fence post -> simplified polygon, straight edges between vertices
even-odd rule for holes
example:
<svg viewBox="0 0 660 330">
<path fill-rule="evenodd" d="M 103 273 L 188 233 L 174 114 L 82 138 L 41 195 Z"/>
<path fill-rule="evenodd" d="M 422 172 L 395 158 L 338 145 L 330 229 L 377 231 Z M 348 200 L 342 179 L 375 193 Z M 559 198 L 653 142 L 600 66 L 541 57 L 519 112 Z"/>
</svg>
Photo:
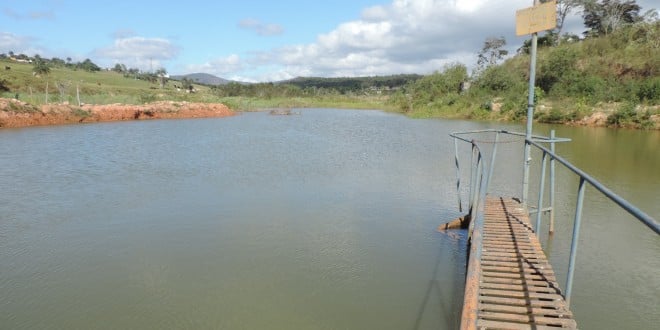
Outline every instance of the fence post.
<svg viewBox="0 0 660 330">
<path fill-rule="evenodd" d="M 537 208 L 536 221 L 536 225 L 535 229 L 537 237 L 541 238 L 540 237 L 540 231 L 541 219 L 543 207 L 542 205 L 543 201 L 543 196 L 545 188 L 545 178 L 546 164 L 547 152 L 543 151 L 541 168 L 541 172 L 539 192 L 538 199 Z"/>
<path fill-rule="evenodd" d="M 496 156 L 498 144 L 499 137 L 500 131 L 496 132 L 495 139 L 492 152 L 489 171 L 487 179 L 486 188 L 490 187 L 490 181 L 493 175 L 493 171 L 495 163 Z"/>
<path fill-rule="evenodd" d="M 529 186 L 529 178 L 531 150 L 531 146 L 529 142 L 532 138 L 534 106 L 535 106 L 534 102 L 536 61 L 537 53 L 537 33 L 533 33 L 532 37 L 530 55 L 530 67 L 528 89 L 528 100 L 525 143 L 524 155 L 523 184 L 522 202 L 527 207 Z M 534 4 L 536 5 L 538 0 L 534 0 Z"/>
<path fill-rule="evenodd" d="M 550 160 L 550 194 L 549 198 L 550 208 L 550 219 L 549 234 L 554 234 L 555 206 L 555 159 L 551 155 Z M 553 155 L 555 154 L 555 130 L 550 130 L 550 137 L 551 140 L 550 145 L 550 149 Z"/>
<path fill-rule="evenodd" d="M 457 138 L 453 137 L 454 142 L 455 156 L 455 161 L 457 180 L 456 185 L 458 201 L 458 206 L 459 212 L 462 212 L 462 205 L 460 187 L 460 172 L 458 151 L 458 147 Z"/>
<path fill-rule="evenodd" d="M 471 151 L 470 172 L 470 188 L 469 203 L 469 207 L 468 212 L 471 212 L 473 207 L 474 207 L 474 198 L 473 198 L 476 187 L 475 182 L 476 184 L 476 168 L 474 160 L 475 158 L 475 146 L 473 142 Z"/>
<path fill-rule="evenodd" d="M 574 273 L 575 263 L 578 245 L 580 225 L 582 216 L 582 210 L 584 198 L 586 183 L 585 179 L 581 176 L 579 185 L 575 215 L 573 234 L 569 259 L 568 272 L 567 276 L 565 300 L 566 300 L 567 307 L 570 306 L 570 302 L 572 291 Z"/>
</svg>

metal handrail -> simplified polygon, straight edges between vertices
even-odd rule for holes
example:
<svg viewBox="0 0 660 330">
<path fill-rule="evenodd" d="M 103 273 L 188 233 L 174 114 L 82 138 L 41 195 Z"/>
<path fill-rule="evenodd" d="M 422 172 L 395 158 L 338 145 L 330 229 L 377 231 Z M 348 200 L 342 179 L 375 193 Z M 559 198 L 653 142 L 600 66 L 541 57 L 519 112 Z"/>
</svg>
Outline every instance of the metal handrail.
<svg viewBox="0 0 660 330">
<path fill-rule="evenodd" d="M 536 147 L 552 158 L 558 161 L 581 178 L 582 178 L 607 197 L 636 218 L 650 228 L 657 234 L 660 234 L 660 224 L 655 219 L 615 193 L 597 180 L 563 158 L 557 155 L 553 152 L 533 141 L 526 141 Z"/>
<path fill-rule="evenodd" d="M 480 267 L 479 260 L 481 259 L 482 247 L 482 239 L 481 239 L 484 217 L 484 207 L 489 181 L 489 173 L 483 165 L 483 155 L 476 141 L 466 141 L 471 144 L 472 150 L 470 181 L 470 194 L 469 209 L 471 221 L 469 234 L 471 243 L 470 248 L 470 256 L 466 279 L 466 283 L 470 281 L 468 279 L 477 277 L 480 272 Z M 461 325 L 465 327 L 469 324 L 476 324 L 477 316 L 477 306 L 464 304 L 462 311 L 462 319 L 468 321 Z M 478 286 L 474 287 L 466 288 L 464 301 L 476 301 L 479 295 Z M 460 196 L 460 171 L 458 157 L 458 148 L 455 142 L 456 152 L 456 162 L 458 178 L 457 187 Z M 461 201 L 459 195 L 459 210 L 461 207 Z M 458 139 L 465 141 L 467 140 L 456 137 Z M 495 161 L 493 157 L 490 161 Z M 475 283 L 479 281 L 471 281 Z"/>
<path fill-rule="evenodd" d="M 535 147 L 543 152 L 541 181 L 538 204 L 540 210 L 543 199 L 545 162 L 546 157 L 549 156 L 554 160 L 558 161 L 568 169 L 580 177 L 580 181 L 578 190 L 577 203 L 575 213 L 571 246 L 567 275 L 565 299 L 568 306 L 570 305 L 573 283 L 578 242 L 586 183 L 588 183 L 599 191 L 606 197 L 618 205 L 641 222 L 653 230 L 656 234 L 660 234 L 660 224 L 649 215 L 618 195 L 598 181 L 566 160 L 546 148 L 531 140 L 526 139 L 526 143 Z M 541 212 L 537 212 L 536 229 L 538 235 L 540 224 Z"/>
<path fill-rule="evenodd" d="M 536 224 L 535 231 L 538 236 L 541 224 L 541 216 L 544 211 L 550 210 L 550 233 L 554 230 L 554 167 L 555 159 L 578 176 L 580 180 L 577 197 L 570 255 L 567 276 L 565 298 L 568 307 L 570 304 L 579 235 L 586 184 L 588 183 L 656 233 L 660 235 L 660 224 L 650 216 L 612 191 L 597 180 L 563 158 L 555 154 L 554 142 L 567 142 L 571 139 L 556 138 L 553 130 L 550 137 L 532 135 L 530 139 L 524 138 L 525 144 L 536 147 L 543 153 L 541 163 L 540 186 L 536 211 Z M 455 150 L 455 161 L 457 177 L 458 209 L 462 211 L 460 184 L 460 171 L 457 140 L 472 144 L 469 211 L 472 221 L 470 231 L 471 242 L 478 242 L 470 246 L 470 258 L 466 282 L 478 273 L 479 261 L 482 249 L 480 237 L 482 233 L 484 201 L 487 194 L 496 158 L 497 146 L 500 134 L 505 134 L 522 137 L 526 137 L 524 133 L 511 132 L 504 130 L 489 129 L 450 133 L 450 137 L 454 138 Z M 488 172 L 483 166 L 483 156 L 476 140 L 464 138 L 460 135 L 478 134 L 482 133 L 495 133 L 494 145 Z M 545 186 L 546 161 L 549 156 L 551 165 L 550 174 L 551 185 L 550 190 L 550 208 L 543 208 L 543 202 Z M 469 306 L 463 305 L 463 320 L 468 320 L 467 325 L 476 322 L 476 306 Z M 466 288 L 465 301 L 478 297 L 478 288 Z M 544 147 L 539 143 L 550 143 L 550 149 Z M 477 158 L 474 162 L 475 153 Z"/>
</svg>

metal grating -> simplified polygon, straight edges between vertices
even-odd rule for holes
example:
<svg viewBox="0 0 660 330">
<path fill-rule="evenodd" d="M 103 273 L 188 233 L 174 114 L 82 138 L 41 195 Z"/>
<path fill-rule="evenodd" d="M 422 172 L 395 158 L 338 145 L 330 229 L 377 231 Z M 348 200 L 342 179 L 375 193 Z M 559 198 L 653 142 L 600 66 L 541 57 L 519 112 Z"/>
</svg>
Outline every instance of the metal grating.
<svg viewBox="0 0 660 330">
<path fill-rule="evenodd" d="M 511 199 L 488 197 L 485 204 L 483 230 L 481 235 L 482 243 L 479 272 L 473 279 L 478 279 L 477 302 L 465 302 L 477 304 L 476 325 L 477 329 L 552 329 L 563 328 L 576 329 L 577 325 L 562 295 L 554 273 L 531 226 L 525 210 L 517 200 Z M 466 288 L 472 285 L 477 285 L 477 283 L 466 283 Z"/>
</svg>

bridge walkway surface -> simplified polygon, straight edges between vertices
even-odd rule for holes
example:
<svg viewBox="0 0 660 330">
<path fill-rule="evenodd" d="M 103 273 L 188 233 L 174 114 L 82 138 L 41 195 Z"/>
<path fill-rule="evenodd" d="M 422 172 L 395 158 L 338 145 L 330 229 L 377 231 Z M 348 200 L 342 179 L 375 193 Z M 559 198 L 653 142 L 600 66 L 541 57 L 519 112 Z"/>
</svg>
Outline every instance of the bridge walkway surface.
<svg viewBox="0 0 660 330">
<path fill-rule="evenodd" d="M 472 235 L 472 245 L 482 246 L 480 249 L 471 249 L 465 288 L 466 292 L 465 297 L 462 324 L 475 329 L 554 329 L 561 328 L 576 329 L 577 325 L 559 287 L 555 274 L 544 253 L 537 237 L 530 223 L 527 211 L 517 199 L 487 196 L 484 209 L 483 229 L 475 228 Z"/>
</svg>

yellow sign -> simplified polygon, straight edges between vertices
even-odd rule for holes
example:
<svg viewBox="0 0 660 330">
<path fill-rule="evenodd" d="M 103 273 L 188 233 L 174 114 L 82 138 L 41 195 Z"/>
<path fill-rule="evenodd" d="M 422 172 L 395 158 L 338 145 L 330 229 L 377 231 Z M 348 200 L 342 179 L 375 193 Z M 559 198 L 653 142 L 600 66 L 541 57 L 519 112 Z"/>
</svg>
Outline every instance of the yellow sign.
<svg viewBox="0 0 660 330">
<path fill-rule="evenodd" d="M 556 1 L 551 1 L 539 5 L 523 9 L 516 11 L 516 35 L 520 36 L 551 29 L 556 28 Z"/>
</svg>

